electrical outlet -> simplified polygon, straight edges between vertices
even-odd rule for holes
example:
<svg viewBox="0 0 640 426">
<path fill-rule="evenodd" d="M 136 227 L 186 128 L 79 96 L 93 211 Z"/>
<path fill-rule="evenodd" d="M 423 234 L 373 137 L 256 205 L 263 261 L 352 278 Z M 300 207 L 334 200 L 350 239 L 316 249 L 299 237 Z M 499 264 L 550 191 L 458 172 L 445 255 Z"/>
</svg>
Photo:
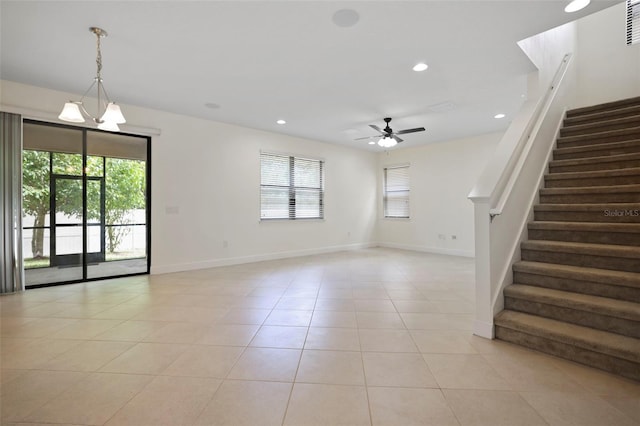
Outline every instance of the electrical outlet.
<svg viewBox="0 0 640 426">
<path fill-rule="evenodd" d="M 457 236 L 456 235 L 452 235 L 451 238 L 452 240 L 456 240 L 457 238 Z"/>
<path fill-rule="evenodd" d="M 228 248 L 228 242 L 227 240 L 223 240 L 222 243 L 222 247 L 224 248 Z"/>
<path fill-rule="evenodd" d="M 446 238 L 447 237 L 443 234 L 438 234 L 438 238 L 441 240 L 445 240 Z"/>
</svg>

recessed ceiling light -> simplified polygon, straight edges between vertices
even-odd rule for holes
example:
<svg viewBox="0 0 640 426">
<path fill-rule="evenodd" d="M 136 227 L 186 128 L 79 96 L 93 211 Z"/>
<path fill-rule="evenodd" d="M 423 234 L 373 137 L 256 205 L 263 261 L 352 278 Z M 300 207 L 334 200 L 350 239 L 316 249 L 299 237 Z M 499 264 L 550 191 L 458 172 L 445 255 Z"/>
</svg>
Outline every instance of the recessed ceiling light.
<svg viewBox="0 0 640 426">
<path fill-rule="evenodd" d="M 332 19 L 335 25 L 345 28 L 354 26 L 359 20 L 359 14 L 355 10 L 351 9 L 343 9 L 336 11 L 333 15 Z"/>
<path fill-rule="evenodd" d="M 587 6 L 589 5 L 591 0 L 573 0 L 565 7 L 564 11 L 568 13 L 572 13 L 581 10 Z"/>
<path fill-rule="evenodd" d="M 418 72 L 425 71 L 428 67 L 429 66 L 425 63 L 417 63 L 413 68 L 414 71 Z"/>
<path fill-rule="evenodd" d="M 286 124 L 286 121 L 282 119 L 280 119 L 276 121 L 277 124 L 282 125 Z"/>
<path fill-rule="evenodd" d="M 375 145 L 376 143 L 376 142 L 372 140 L 373 141 L 369 141 L 368 144 L 371 145 Z"/>
<path fill-rule="evenodd" d="M 496 119 L 500 119 L 505 117 L 506 115 L 502 113 L 498 113 L 500 114 L 497 114 L 493 117 Z"/>
</svg>

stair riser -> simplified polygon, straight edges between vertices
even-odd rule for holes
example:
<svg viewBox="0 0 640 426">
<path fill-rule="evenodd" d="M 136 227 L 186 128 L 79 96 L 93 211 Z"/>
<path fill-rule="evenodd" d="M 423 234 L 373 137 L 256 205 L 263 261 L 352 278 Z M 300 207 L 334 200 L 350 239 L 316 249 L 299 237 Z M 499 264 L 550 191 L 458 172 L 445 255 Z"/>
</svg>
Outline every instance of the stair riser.
<svg viewBox="0 0 640 426">
<path fill-rule="evenodd" d="M 640 288 L 606 284 L 560 277 L 542 275 L 516 271 L 514 274 L 514 283 L 529 285 L 565 291 L 569 291 L 579 293 L 627 301 L 640 303 Z"/>
<path fill-rule="evenodd" d="M 553 305 L 545 303 L 507 296 L 505 299 L 505 308 L 512 310 L 531 314 L 575 324 L 600 330 L 606 331 L 636 338 L 640 338 L 640 324 L 639 322 L 595 312 L 574 309 L 567 307 Z"/>
<path fill-rule="evenodd" d="M 560 136 L 564 137 L 586 135 L 601 132 L 620 130 L 632 127 L 636 127 L 640 126 L 640 116 L 627 117 L 627 118 L 624 122 L 612 124 L 605 123 L 599 124 L 593 123 L 583 124 L 584 128 L 577 126 L 573 126 L 563 127 L 560 132 Z"/>
<path fill-rule="evenodd" d="M 640 137 L 640 131 L 636 132 L 630 132 L 618 135 L 602 136 L 597 136 L 587 135 L 575 137 L 560 137 L 557 141 L 557 148 L 585 147 L 586 146 L 606 144 L 622 142 L 627 142 L 639 139 Z"/>
<path fill-rule="evenodd" d="M 632 272 L 640 272 L 640 259 L 636 258 L 626 258 L 598 255 L 577 253 L 555 252 L 525 249 L 521 249 L 522 260 L 576 266 L 604 269 Z"/>
<path fill-rule="evenodd" d="M 610 148 L 601 147 L 597 149 L 577 152 L 566 152 L 555 150 L 553 154 L 553 160 L 564 160 L 588 158 L 604 156 L 638 153 L 640 152 L 640 143 L 635 143 L 625 146 Z"/>
<path fill-rule="evenodd" d="M 640 115 L 640 105 L 619 110 L 615 110 L 577 116 L 570 118 L 566 118 L 563 122 L 563 127 L 568 127 L 576 125 L 587 124 L 599 122 L 636 116 L 636 115 Z"/>
<path fill-rule="evenodd" d="M 565 165 L 557 165 L 549 164 L 549 172 L 552 173 L 575 172 L 595 171 L 602 170 L 612 170 L 628 168 L 640 167 L 640 159 L 633 159 L 629 160 L 623 160 L 612 162 L 604 162 L 589 164 Z"/>
<path fill-rule="evenodd" d="M 579 222 L 614 223 L 638 223 L 640 220 L 639 211 L 631 210 L 616 209 L 613 204 L 610 210 L 596 211 L 534 211 L 534 220 L 539 221 Z"/>
<path fill-rule="evenodd" d="M 597 368 L 619 375 L 635 380 L 640 380 L 640 364 L 623 359 L 562 343 L 541 337 L 528 334 L 496 325 L 495 330 L 496 338 L 556 356 Z"/>
<path fill-rule="evenodd" d="M 628 233 L 599 232 L 593 231 L 574 231 L 529 229 L 528 234 L 530 239 L 552 241 L 559 241 L 585 243 L 619 245 L 627 245 L 640 246 L 640 234 Z"/>
<path fill-rule="evenodd" d="M 545 188 L 560 188 L 579 187 L 602 186 L 614 186 L 623 185 L 640 184 L 640 174 L 632 174 L 634 175 L 610 176 L 604 175 L 596 177 L 587 177 L 573 178 L 557 179 L 547 176 L 545 178 Z"/>
<path fill-rule="evenodd" d="M 540 195 L 540 204 L 582 204 L 605 203 L 640 203 L 640 192 L 632 192 L 628 193 L 601 193 L 579 194 Z"/>
</svg>

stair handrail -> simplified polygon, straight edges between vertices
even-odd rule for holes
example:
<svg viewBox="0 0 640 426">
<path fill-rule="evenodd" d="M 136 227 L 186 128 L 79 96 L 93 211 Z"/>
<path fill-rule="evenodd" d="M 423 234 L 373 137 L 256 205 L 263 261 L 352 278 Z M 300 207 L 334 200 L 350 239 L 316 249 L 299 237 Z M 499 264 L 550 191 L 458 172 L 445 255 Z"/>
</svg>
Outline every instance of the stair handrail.
<svg viewBox="0 0 640 426">
<path fill-rule="evenodd" d="M 572 57 L 572 53 L 566 53 L 562 59 L 547 90 L 536 102 L 530 117 L 523 130 L 510 156 L 505 160 L 497 156 L 493 158 L 496 164 L 490 163 L 485 171 L 490 170 L 503 170 L 493 184 L 483 182 L 482 176 L 479 182 L 467 197 L 472 200 L 481 199 L 489 199 L 491 207 L 489 213 L 491 221 L 502 213 L 515 185 L 531 147 L 556 94 L 559 86 L 565 75 Z M 522 109 L 531 108 L 530 104 L 525 104 Z M 497 203 L 492 201 L 497 199 Z"/>
</svg>

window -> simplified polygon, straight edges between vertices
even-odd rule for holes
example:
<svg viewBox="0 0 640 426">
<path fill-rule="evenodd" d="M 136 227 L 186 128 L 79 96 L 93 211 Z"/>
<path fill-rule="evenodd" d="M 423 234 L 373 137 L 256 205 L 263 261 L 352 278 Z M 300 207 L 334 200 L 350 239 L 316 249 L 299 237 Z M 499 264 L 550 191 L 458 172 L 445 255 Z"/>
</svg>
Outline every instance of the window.
<svg viewBox="0 0 640 426">
<path fill-rule="evenodd" d="M 627 6 L 627 45 L 630 45 L 640 43 L 640 0 L 627 0 L 626 4 Z"/>
<path fill-rule="evenodd" d="M 261 153 L 261 219 L 318 219 L 324 217 L 323 196 L 324 198 L 323 181 L 324 162 L 320 160 L 302 158 L 284 155 Z"/>
<path fill-rule="evenodd" d="M 409 170 L 409 165 L 404 166 L 390 167 L 384 169 L 384 217 L 389 218 L 409 218 L 409 195 L 410 191 Z"/>
</svg>

